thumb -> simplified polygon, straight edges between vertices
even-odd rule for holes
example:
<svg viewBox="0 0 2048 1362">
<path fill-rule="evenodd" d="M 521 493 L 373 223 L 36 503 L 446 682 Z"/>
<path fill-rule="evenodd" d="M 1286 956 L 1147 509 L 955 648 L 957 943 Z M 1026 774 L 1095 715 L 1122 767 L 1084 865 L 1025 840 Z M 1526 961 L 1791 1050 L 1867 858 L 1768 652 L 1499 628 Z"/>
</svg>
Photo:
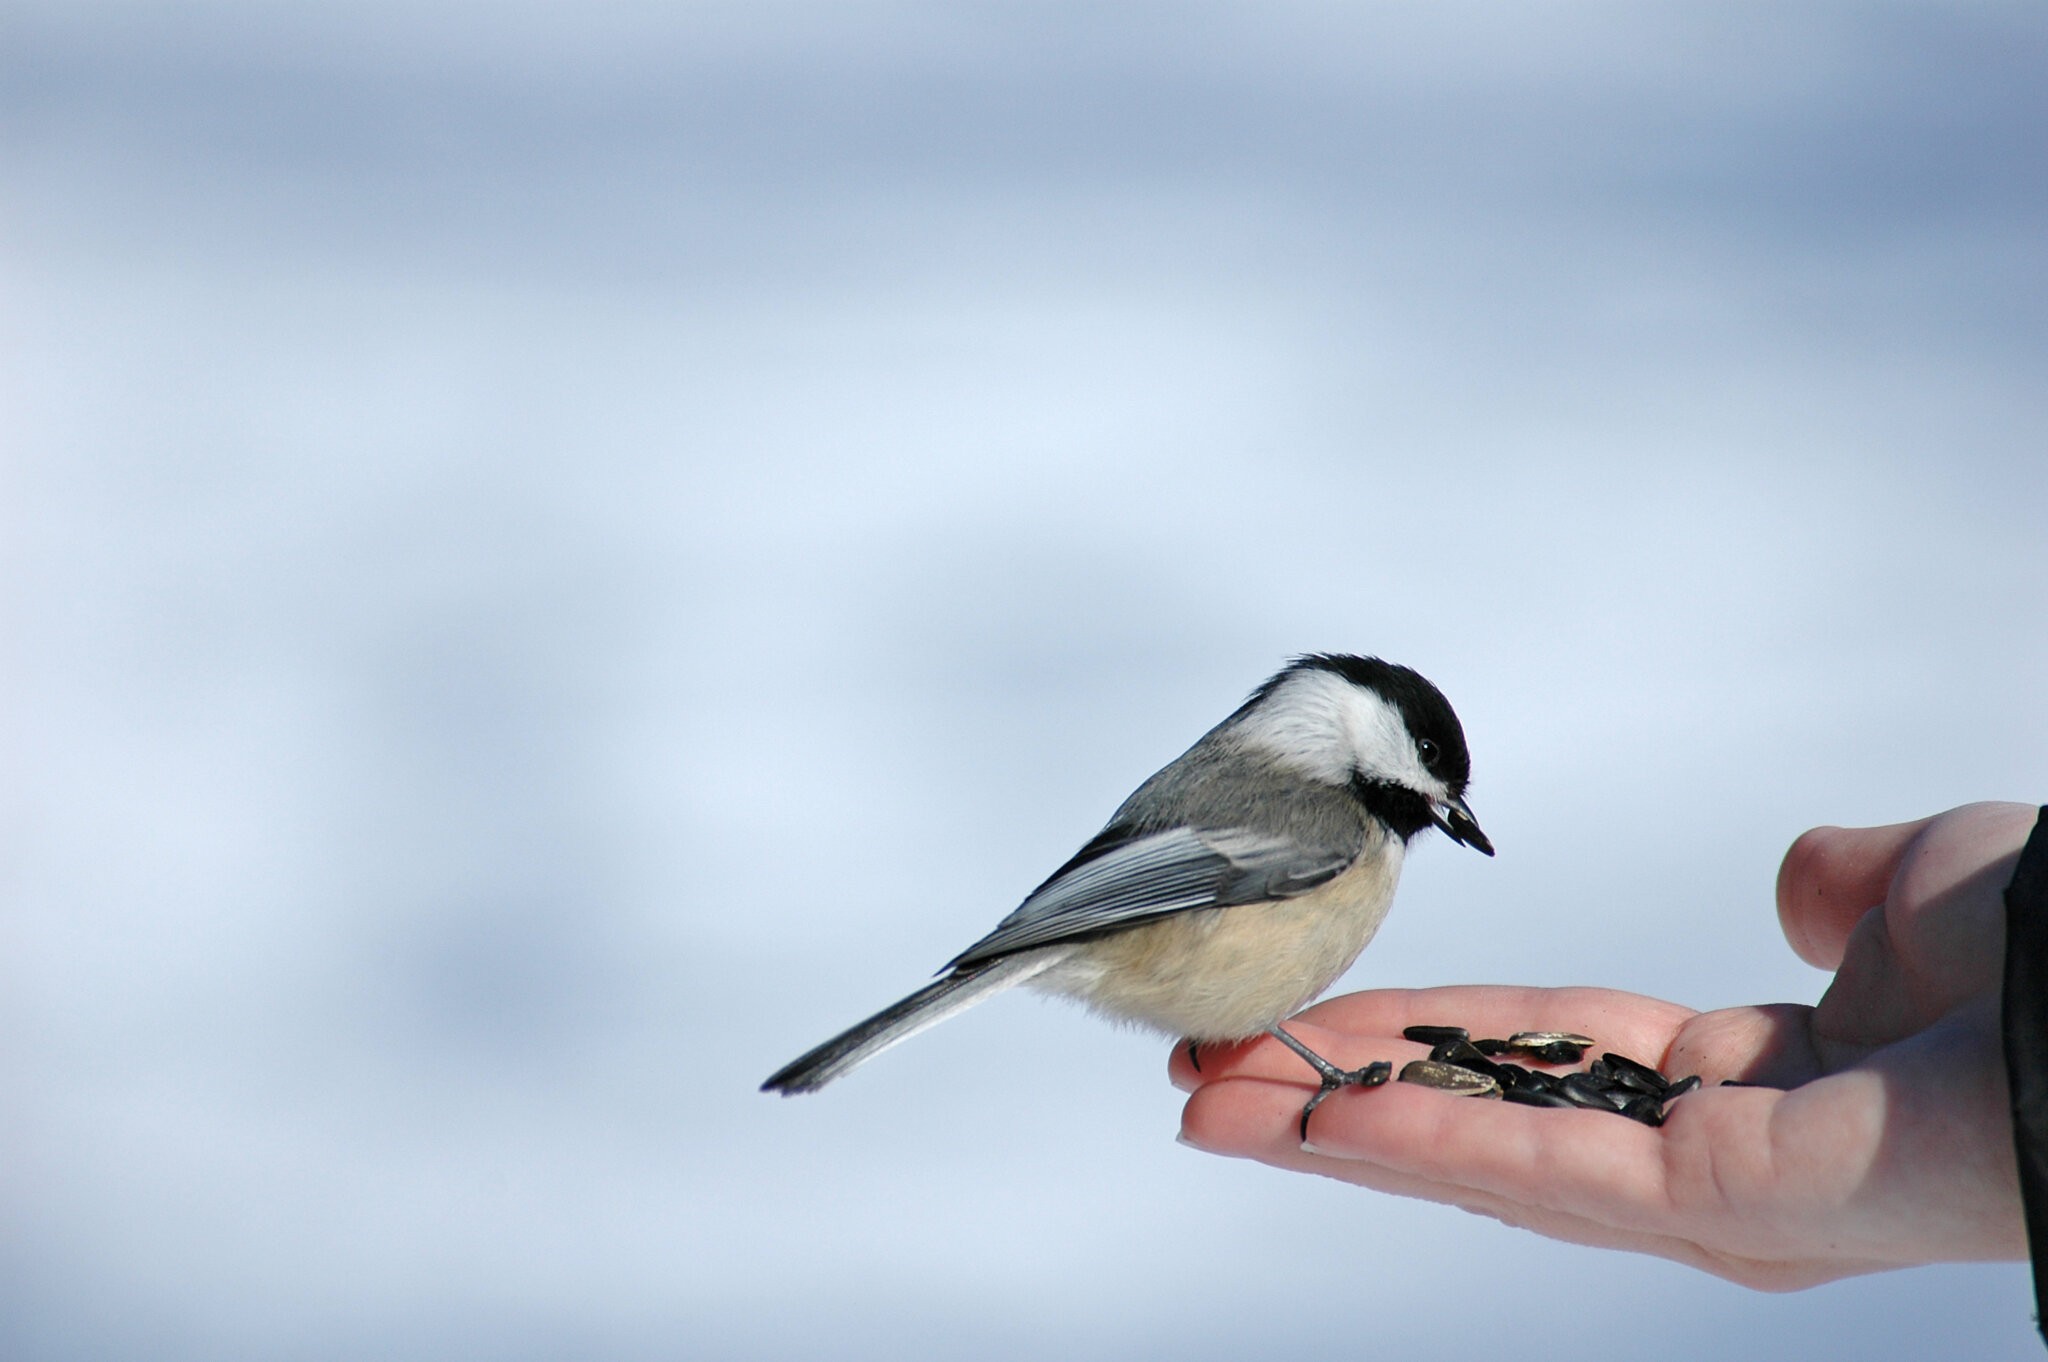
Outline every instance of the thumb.
<svg viewBox="0 0 2048 1362">
<path fill-rule="evenodd" d="M 1884 903 L 1894 877 L 1913 840 L 1934 820 L 1930 818 L 1873 828 L 1818 827 L 1801 835 L 1786 852 L 1777 881 L 1777 902 L 1781 928 L 1794 951 L 1808 963 L 1830 971 L 1840 966 L 1851 931 L 1867 911 Z"/>
</svg>

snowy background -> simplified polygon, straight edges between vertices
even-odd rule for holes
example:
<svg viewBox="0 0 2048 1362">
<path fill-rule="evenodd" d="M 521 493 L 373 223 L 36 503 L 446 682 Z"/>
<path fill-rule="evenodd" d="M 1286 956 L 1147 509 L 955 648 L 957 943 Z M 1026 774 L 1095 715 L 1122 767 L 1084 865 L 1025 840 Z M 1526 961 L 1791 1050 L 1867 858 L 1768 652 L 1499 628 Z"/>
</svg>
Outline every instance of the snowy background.
<svg viewBox="0 0 2048 1362">
<path fill-rule="evenodd" d="M 1465 719 L 1493 862 L 1431 839 L 1350 987 L 1477 981 L 1613 984 L 1705 1006 L 1816 998 L 1826 982 L 1781 944 L 1770 892 L 1782 847 L 1811 823 L 1896 821 L 1977 798 L 2048 798 L 2048 80 L 2048 12 L 2037 5 L 747 4 L 12 0 L 0 25 L 0 968 L 0 1352 L 27 1359 L 1578 1358 L 1588 1315 L 1647 1331 L 1660 1358 L 2037 1358 L 2021 1266 L 1942 1267 L 1763 1297 L 1665 1263 L 1553 1245 L 1476 1218 L 1179 1149 L 1164 1043 L 1022 995 L 1000 999 L 801 1102 L 754 1092 L 777 1064 L 921 982 L 1087 838 L 1121 797 L 1296 650 L 1380 652 L 1436 679 Z"/>
</svg>

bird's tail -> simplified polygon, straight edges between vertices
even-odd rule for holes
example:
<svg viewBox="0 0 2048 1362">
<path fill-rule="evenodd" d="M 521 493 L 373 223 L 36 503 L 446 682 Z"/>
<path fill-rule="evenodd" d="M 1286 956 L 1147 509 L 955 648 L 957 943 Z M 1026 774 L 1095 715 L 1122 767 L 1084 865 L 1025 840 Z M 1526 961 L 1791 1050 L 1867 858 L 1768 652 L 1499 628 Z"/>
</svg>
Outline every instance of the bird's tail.
<svg viewBox="0 0 2048 1362">
<path fill-rule="evenodd" d="M 1025 981 L 1059 961 L 1067 952 L 1055 949 L 1004 957 L 981 967 L 953 972 L 811 1050 L 776 1072 L 762 1084 L 761 1090 L 793 1095 L 817 1090 L 886 1049 L 938 1023 L 997 992 Z"/>
</svg>

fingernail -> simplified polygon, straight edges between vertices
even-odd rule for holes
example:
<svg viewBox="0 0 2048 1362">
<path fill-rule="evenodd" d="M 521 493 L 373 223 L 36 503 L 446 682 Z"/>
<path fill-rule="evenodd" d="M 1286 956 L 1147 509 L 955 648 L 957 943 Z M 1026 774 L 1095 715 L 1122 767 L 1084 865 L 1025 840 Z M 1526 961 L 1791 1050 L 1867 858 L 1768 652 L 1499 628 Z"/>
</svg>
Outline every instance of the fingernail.
<svg viewBox="0 0 2048 1362">
<path fill-rule="evenodd" d="M 1176 1143 L 1190 1148 L 1207 1152 L 1204 1147 L 1188 1137 L 1184 1130 L 1176 1134 L 1175 1139 Z"/>
</svg>

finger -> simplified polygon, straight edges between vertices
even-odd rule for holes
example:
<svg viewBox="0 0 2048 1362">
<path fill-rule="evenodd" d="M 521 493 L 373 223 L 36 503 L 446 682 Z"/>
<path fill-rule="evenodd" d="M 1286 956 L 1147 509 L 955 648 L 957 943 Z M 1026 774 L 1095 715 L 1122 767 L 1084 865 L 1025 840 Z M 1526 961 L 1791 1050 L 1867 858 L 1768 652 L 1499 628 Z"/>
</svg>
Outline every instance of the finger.
<svg viewBox="0 0 2048 1362">
<path fill-rule="evenodd" d="M 1294 1138 L 1299 1090 L 1286 1084 L 1234 1082 L 1207 1086 L 1187 1103 L 1182 1129 L 1190 1144 L 1452 1205 L 1573 1242 L 1655 1253 L 1764 1289 L 1787 1289 L 1879 1267 L 1875 1260 L 1791 1252 L 1774 1226 L 1749 1227 L 1720 1200 L 1724 1189 L 1696 1176 L 1666 1181 L 1667 1134 L 1600 1112 L 1536 1110 L 1400 1087 L 1338 1094 L 1317 1111 L 1310 1131 L 1315 1146 L 1304 1150 Z M 1731 1090 L 1713 1095 L 1724 1104 L 1752 1109 L 1741 1125 L 1762 1126 L 1781 1094 Z"/>
<path fill-rule="evenodd" d="M 1898 858 L 1880 910 L 1865 911 L 1840 951 L 1837 975 L 1816 1011 L 1816 1034 L 1851 1051 L 1883 1045 L 1916 1033 L 1972 998 L 2000 992 L 2005 918 L 2003 891 L 2037 814 L 2031 805 L 1975 804 L 1933 817 Z"/>
<path fill-rule="evenodd" d="M 2039 815 L 2033 805 L 1984 803 L 1957 808 L 1937 817 L 1929 833 L 1917 839 L 1899 867 L 1888 895 L 1886 913 L 1895 946 L 1910 960 L 1920 988 L 1927 996 L 1931 1019 L 1970 997 L 2000 989 L 2005 931 L 2004 889 L 2011 880 L 2020 853 Z"/>
<path fill-rule="evenodd" d="M 1183 1135 L 1198 1147 L 1293 1167 L 1307 1156 L 1374 1165 L 1379 1171 L 1442 1189 L 1438 1199 L 1455 1200 L 1467 1193 L 1507 1198 L 1516 1204 L 1583 1215 L 1589 1206 L 1552 1198 L 1572 1160 L 1589 1159 L 1589 1169 L 1600 1170 L 1602 1188 L 1634 1182 L 1633 1197 L 1648 1203 L 1656 1196 L 1655 1131 L 1603 1112 L 1534 1110 L 1479 1099 L 1455 1097 L 1409 1084 L 1334 1093 L 1310 1119 L 1311 1150 L 1304 1151 L 1298 1135 L 1299 1087 L 1267 1080 L 1239 1079 L 1209 1084 L 1191 1096 L 1184 1109 Z"/>
<path fill-rule="evenodd" d="M 1652 1062 L 1663 1053 L 1677 1027 L 1696 1013 L 1681 1005 L 1617 990 L 1589 987 L 1544 988 L 1506 985 L 1462 985 L 1416 990 L 1377 990 L 1344 995 L 1323 1002 L 1301 1014 L 1301 1021 L 1331 1030 L 1397 1036 L 1410 1025 L 1463 1025 L 1474 1037 L 1506 1037 L 1518 1031 L 1565 1031 L 1590 1036 L 1596 1049 L 1615 1049 Z"/>
<path fill-rule="evenodd" d="M 1593 1037 L 1596 1051 L 1610 1048 L 1658 1067 L 1679 1027 L 1696 1014 L 1683 1006 L 1611 990 L 1587 988 L 1549 989 L 1518 987 L 1458 986 L 1423 990 L 1376 990 L 1340 996 L 1313 1007 L 1285 1025 L 1289 1032 L 1318 1054 L 1349 1070 L 1378 1059 L 1400 1064 L 1425 1055 L 1430 1047 L 1401 1038 L 1404 1027 L 1421 1024 L 1465 1026 L 1475 1037 L 1506 1036 L 1521 1030 L 1568 1030 Z M 1199 1072 L 1188 1062 L 1184 1046 L 1178 1046 L 1169 1073 L 1184 1090 L 1232 1077 L 1253 1077 L 1315 1085 L 1310 1067 L 1276 1040 L 1261 1038 L 1254 1041 L 1202 1047 Z"/>
<path fill-rule="evenodd" d="M 1302 1148 L 1291 1139 L 1301 1091 L 1291 1085 L 1237 1081 L 1210 1085 L 1188 1103 L 1183 1118 L 1183 1141 L 1194 1147 L 1328 1177 L 1383 1192 L 1446 1204 L 1568 1242 L 1651 1254 L 1677 1261 L 1756 1289 L 1790 1291 L 1845 1276 L 1897 1265 L 1846 1257 L 1781 1261 L 1726 1252 L 1677 1233 L 1618 1225 L 1560 1205 L 1540 1204 L 1520 1193 L 1503 1194 L 1451 1177 Z M 1498 1114 L 1527 1117 L 1539 1132 L 1560 1122 L 1571 1136 L 1590 1136 L 1597 1147 L 1602 1123 L 1633 1126 L 1592 1112 L 1537 1112 L 1421 1091 L 1389 1089 L 1333 1098 L 1314 1118 L 1318 1121 L 1341 1100 L 1393 1128 L 1413 1123 L 1406 1140 L 1425 1149 L 1440 1143 L 1436 1126 L 1412 1121 L 1416 1111 L 1455 1120 Z M 1615 1162 L 1602 1152 L 1602 1173 L 1611 1172 Z"/>
<path fill-rule="evenodd" d="M 1478 993 L 1545 994 L 1560 996 L 1499 1003 L 1509 1017 L 1540 1017 L 1529 1029 L 1573 1029 L 1558 1019 L 1582 1019 L 1605 1036 L 1596 1038 L 1595 1051 L 1616 1050 L 1676 1078 L 1697 1074 L 1709 1087 L 1728 1078 L 1788 1090 L 1825 1072 L 1813 1042 L 1811 1007 L 1791 1004 L 1754 1005 L 1699 1013 L 1656 1000 L 1599 989 L 1503 990 L 1457 988 L 1420 991 L 1384 991 L 1347 995 L 1311 1010 L 1286 1026 L 1306 1046 L 1348 1070 L 1378 1059 L 1400 1065 L 1425 1054 L 1430 1047 L 1399 1038 L 1409 998 Z M 1190 1072 L 1187 1091 L 1207 1083 L 1246 1077 L 1316 1087 L 1316 1075 L 1299 1057 L 1271 1037 L 1204 1049 L 1200 1073 Z M 1337 1028 L 1313 1024 L 1332 1017 L 1365 1023 Z M 1440 1015 L 1448 1010 L 1437 1004 L 1424 1004 L 1418 1015 Z M 1486 1015 L 1493 1009 L 1485 1004 L 1465 1009 L 1464 1015 Z M 1510 1028 L 1504 1025 L 1486 1029 L 1504 1035 Z"/>
<path fill-rule="evenodd" d="M 1782 930 L 1795 952 L 1808 963 L 1830 971 L 1840 966 L 1851 933 L 1866 911 L 1883 903 L 1900 864 L 1914 839 L 1932 823 L 1932 818 L 1873 828 L 1816 827 L 1796 839 L 1783 858 L 1777 882 L 1777 905 Z"/>
<path fill-rule="evenodd" d="M 1853 1215 L 1848 1209 L 1874 1192 L 1866 1183 L 1882 1133 L 1885 1083 L 1871 1073 L 1821 1079 L 1793 1093 L 1751 1088 L 1712 1088 L 1674 1101 L 1662 1128 L 1650 1128 L 1608 1113 L 1530 1108 L 1454 1096 L 1403 1084 L 1334 1094 L 1310 1122 L 1311 1148 L 1303 1151 L 1297 1133 L 1298 1107 L 1262 1094 L 1250 1103 L 1232 1095 L 1243 1088 L 1298 1095 L 1299 1089 L 1236 1081 L 1206 1086 L 1187 1102 L 1182 1129 L 1192 1143 L 1288 1166 L 1301 1154 L 1372 1165 L 1383 1173 L 1429 1186 L 1432 1198 L 1466 1206 L 1514 1207 L 1524 1224 L 1576 1223 L 1609 1239 L 1684 1241 L 1722 1260 L 1819 1264 L 1914 1260 L 1890 1216 Z"/>
<path fill-rule="evenodd" d="M 1169 1078 L 1173 1085 L 1183 1091 L 1191 1091 L 1234 1065 L 1245 1051 L 1259 1043 L 1260 1036 L 1244 1040 L 1211 1042 L 1178 1041 L 1170 1052 Z"/>
<path fill-rule="evenodd" d="M 1814 1008 L 1802 1005 L 1772 1004 L 1721 1009 L 1696 1015 L 1682 1024 L 1661 1068 L 1673 1077 L 1698 1074 L 1709 1087 L 1728 1079 L 1787 1090 L 1820 1076 L 1826 1069 L 1816 1048 L 1812 1025 Z M 1854 1055 L 1834 1055 L 1837 1063 L 1853 1062 Z"/>
</svg>

